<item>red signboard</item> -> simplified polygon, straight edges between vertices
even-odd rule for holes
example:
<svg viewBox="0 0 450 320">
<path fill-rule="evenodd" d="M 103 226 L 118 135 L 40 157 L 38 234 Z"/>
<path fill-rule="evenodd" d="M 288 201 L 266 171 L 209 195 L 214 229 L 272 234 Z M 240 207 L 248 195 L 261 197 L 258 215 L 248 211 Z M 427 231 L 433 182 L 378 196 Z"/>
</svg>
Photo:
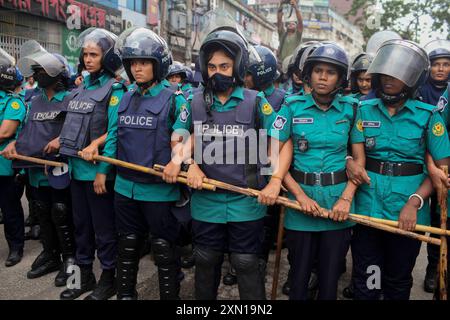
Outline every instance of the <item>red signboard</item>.
<svg viewBox="0 0 450 320">
<path fill-rule="evenodd" d="M 98 27 L 107 29 L 116 32 L 120 32 L 122 24 L 121 12 L 119 10 L 111 8 L 95 3 L 84 0 L 5 0 L 0 0 L 0 8 L 4 8 L 16 10 L 29 13 L 35 15 L 44 17 L 62 22 L 66 22 L 73 13 L 73 12 L 67 10 L 70 5 L 74 5 L 79 8 L 81 24 L 82 27 Z"/>
<path fill-rule="evenodd" d="M 148 0 L 148 6 L 147 23 L 150 25 L 154 26 L 158 25 L 159 15 L 159 7 L 158 5 L 159 1 L 157 0 Z"/>
</svg>

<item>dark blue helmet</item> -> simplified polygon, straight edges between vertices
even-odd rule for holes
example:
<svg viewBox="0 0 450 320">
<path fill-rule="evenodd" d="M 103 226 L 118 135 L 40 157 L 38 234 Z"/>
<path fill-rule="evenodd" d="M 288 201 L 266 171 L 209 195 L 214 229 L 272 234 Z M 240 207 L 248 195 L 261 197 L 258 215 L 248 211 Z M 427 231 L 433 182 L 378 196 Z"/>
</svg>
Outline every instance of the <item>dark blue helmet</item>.
<svg viewBox="0 0 450 320">
<path fill-rule="evenodd" d="M 172 56 L 165 40 L 149 29 L 141 27 L 134 27 L 124 31 L 119 37 L 116 46 L 116 50 L 120 55 L 126 72 L 131 82 L 135 81 L 135 80 L 131 72 L 130 65 L 132 59 L 150 59 L 153 63 L 154 80 L 161 81 L 167 77 L 171 63 L 172 65 Z"/>
<path fill-rule="evenodd" d="M 7 52 L 0 48 L 0 89 L 8 91 L 14 90 L 16 86 L 17 80 L 17 70 L 18 70 L 15 66 L 15 59 L 7 53 Z"/>
<path fill-rule="evenodd" d="M 360 72 L 364 72 L 368 70 L 371 63 L 372 63 L 374 57 L 372 54 L 364 53 L 360 53 L 354 60 L 351 67 L 350 72 L 350 82 L 352 93 L 357 93 L 359 90 L 357 83 L 357 77 Z"/>
<path fill-rule="evenodd" d="M 190 83 L 193 83 L 194 81 L 194 74 L 190 67 L 186 66 L 185 65 L 186 73 L 186 81 Z"/>
<path fill-rule="evenodd" d="M 167 77 L 169 77 L 173 75 L 179 74 L 182 76 L 183 80 L 187 78 L 186 67 L 181 63 L 177 61 L 174 61 L 170 66 L 168 72 Z"/>
<path fill-rule="evenodd" d="M 436 40 L 429 42 L 424 48 L 426 51 L 431 62 L 437 59 L 441 58 L 445 58 L 450 59 L 450 41 L 446 40 Z"/>
<path fill-rule="evenodd" d="M 81 49 L 79 60 L 79 69 L 82 70 L 85 68 L 83 54 L 83 50 L 85 46 L 92 42 L 101 48 L 103 54 L 102 61 L 102 68 L 107 71 L 114 76 L 115 73 L 122 65 L 120 58 L 116 53 L 114 49 L 115 44 L 118 36 L 104 29 L 92 27 L 82 32 L 79 36 L 79 42 Z"/>
<path fill-rule="evenodd" d="M 247 43 L 241 36 L 234 32 L 229 30 L 217 30 L 210 33 L 205 39 L 200 47 L 199 56 L 199 65 L 202 75 L 203 81 L 207 81 L 208 77 L 207 62 L 208 64 L 208 55 L 214 50 L 219 47 L 234 57 L 234 66 L 233 75 L 238 85 L 242 85 L 244 81 L 246 71 L 249 61 L 249 55 Z"/>
<path fill-rule="evenodd" d="M 259 60 L 251 59 L 250 64 L 247 70 L 253 77 L 253 81 L 256 87 L 257 88 L 261 88 L 272 83 L 278 76 L 277 65 L 277 61 L 276 57 L 272 51 L 268 48 L 257 44 L 254 48 L 258 56 Z"/>
<path fill-rule="evenodd" d="M 326 63 L 330 64 L 334 66 L 338 69 L 341 78 L 340 85 L 341 88 L 346 88 L 348 84 L 347 77 L 349 64 L 347 54 L 342 48 L 335 44 L 327 43 L 320 46 L 306 59 L 302 72 L 302 77 L 307 83 L 310 79 L 313 66 L 319 63 Z"/>
</svg>

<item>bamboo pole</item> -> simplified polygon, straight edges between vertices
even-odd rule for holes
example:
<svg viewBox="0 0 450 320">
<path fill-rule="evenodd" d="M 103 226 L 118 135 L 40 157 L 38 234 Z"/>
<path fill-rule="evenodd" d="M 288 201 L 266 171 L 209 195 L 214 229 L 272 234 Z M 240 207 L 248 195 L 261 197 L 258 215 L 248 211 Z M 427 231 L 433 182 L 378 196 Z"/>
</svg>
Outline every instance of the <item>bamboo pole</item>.
<svg viewBox="0 0 450 320">
<path fill-rule="evenodd" d="M 143 166 L 138 165 L 120 160 L 99 155 L 93 157 L 94 160 L 99 161 L 105 162 L 113 165 L 122 167 L 141 172 L 157 176 L 162 178 L 162 172 Z M 208 183 L 203 183 L 203 188 L 207 190 L 214 191 L 216 190 L 216 187 Z M 177 176 L 177 182 L 184 183 L 182 184 L 187 184 L 187 179 L 181 176 Z M 81 153 L 79 151 L 79 156 Z"/>
<path fill-rule="evenodd" d="M 447 244 L 447 238 L 444 234 L 441 237 L 440 253 L 439 266 L 439 296 L 440 300 L 447 300 L 447 255 L 448 251 Z M 442 182 L 439 192 L 440 196 L 438 198 L 440 209 L 441 217 L 440 215 L 441 228 L 447 228 L 447 214 L 448 210 L 447 206 L 448 194 L 448 190 Z M 448 166 L 441 166 L 441 168 L 444 172 L 447 177 L 448 175 Z"/>
<path fill-rule="evenodd" d="M 275 260 L 273 275 L 273 279 L 271 296 L 271 300 L 276 300 L 277 296 L 277 292 L 279 276 L 281 258 L 282 244 L 284 232 L 284 230 L 285 206 L 281 206 L 280 209 L 280 213 L 278 229 L 277 240 L 277 244 Z"/>
<path fill-rule="evenodd" d="M 39 158 L 31 157 L 18 154 L 16 154 L 12 156 L 15 159 L 29 162 L 38 164 L 56 167 L 62 167 L 64 164 L 65 163 L 53 161 L 41 159 Z"/>
<path fill-rule="evenodd" d="M 349 215 L 349 221 L 350 221 L 370 227 L 415 239 L 436 245 L 441 245 L 441 240 L 427 236 L 418 234 L 413 232 L 400 229 L 364 218 Z M 252 197 L 259 197 L 260 191 L 255 189 L 239 187 L 216 180 L 207 178 L 205 178 L 204 182 L 214 185 L 218 188 L 238 193 Z M 297 201 L 292 200 L 285 197 L 279 196 L 276 201 L 276 203 L 293 209 L 295 210 L 305 212 Z M 324 218 L 329 218 L 329 211 L 325 209 L 321 208 L 319 217 Z M 164 167 L 160 165 L 155 165 L 154 168 L 160 171 L 164 170 Z M 179 176 L 187 177 L 187 172 L 180 172 Z"/>
<path fill-rule="evenodd" d="M 432 233 L 437 235 L 441 235 L 450 236 L 450 230 L 449 230 L 438 228 L 422 225 L 416 225 L 415 231 Z M 363 216 L 365 215 L 355 214 L 351 214 L 351 216 L 363 218 L 372 221 L 388 225 L 395 227 L 398 227 L 399 224 L 398 221 L 389 220 L 371 217 Z"/>
</svg>

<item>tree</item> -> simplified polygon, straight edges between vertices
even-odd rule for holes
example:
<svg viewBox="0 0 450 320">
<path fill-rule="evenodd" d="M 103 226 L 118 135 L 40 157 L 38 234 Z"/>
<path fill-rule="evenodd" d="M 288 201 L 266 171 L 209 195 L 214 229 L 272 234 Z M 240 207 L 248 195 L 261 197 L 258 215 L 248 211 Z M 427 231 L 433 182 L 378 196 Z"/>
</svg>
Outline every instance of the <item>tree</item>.
<svg viewBox="0 0 450 320">
<path fill-rule="evenodd" d="M 354 16 L 359 12 L 364 13 L 354 22 L 363 29 L 364 38 L 368 40 L 373 33 L 382 30 L 390 30 L 395 31 L 400 34 L 403 38 L 419 42 L 421 32 L 428 27 L 435 31 L 443 32 L 450 29 L 450 13 L 448 5 L 444 5 L 446 1 L 438 0 L 383 0 L 379 1 L 375 0 L 354 0 L 351 8 L 345 17 Z M 419 18 L 429 16 L 432 20 L 431 26 L 426 26 Z M 376 4 L 381 2 L 382 10 L 373 10 Z M 446 36 L 450 41 L 450 33 Z"/>
</svg>

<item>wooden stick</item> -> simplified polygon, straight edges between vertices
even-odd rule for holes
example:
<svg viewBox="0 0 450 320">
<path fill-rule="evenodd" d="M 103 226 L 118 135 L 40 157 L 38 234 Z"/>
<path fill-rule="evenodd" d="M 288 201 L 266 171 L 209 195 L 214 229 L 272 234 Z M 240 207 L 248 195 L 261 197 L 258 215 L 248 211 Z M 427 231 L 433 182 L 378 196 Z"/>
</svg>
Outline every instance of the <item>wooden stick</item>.
<svg viewBox="0 0 450 320">
<path fill-rule="evenodd" d="M 419 234 L 413 232 L 407 231 L 377 222 L 371 221 L 368 219 L 357 217 L 349 216 L 349 221 L 355 222 L 370 227 L 404 236 L 429 243 L 436 245 L 440 245 L 442 240 Z M 238 193 L 252 197 L 259 197 L 260 191 L 255 189 L 239 187 L 216 180 L 213 179 L 205 178 L 204 182 L 214 185 L 218 188 Z M 293 209 L 295 210 L 305 212 L 297 201 L 292 200 L 285 197 L 279 196 L 276 201 L 276 203 Z M 319 217 L 324 218 L 329 218 L 329 210 L 321 208 Z M 164 167 L 159 165 L 155 165 L 154 168 L 160 171 L 164 170 Z M 186 177 L 188 173 L 184 172 L 180 172 L 180 176 Z"/>
<path fill-rule="evenodd" d="M 64 164 L 65 163 L 53 161 L 41 159 L 39 158 L 31 157 L 18 154 L 13 155 L 13 156 L 15 159 L 25 161 L 43 165 L 46 165 L 56 167 L 62 167 Z"/>
<path fill-rule="evenodd" d="M 449 230 L 438 228 L 422 225 L 416 225 L 415 231 L 422 232 L 426 232 L 434 234 L 441 235 L 450 236 L 450 230 Z M 389 220 L 371 217 L 363 216 L 365 215 L 354 214 L 350 214 L 350 216 L 367 219 L 368 220 L 372 221 L 377 222 L 395 227 L 398 227 L 399 224 L 398 221 Z"/>
<path fill-rule="evenodd" d="M 440 253 L 439 268 L 439 296 L 440 300 L 447 300 L 447 250 L 448 252 L 447 243 L 447 238 L 444 234 L 441 237 Z M 439 203 L 441 212 L 440 221 L 441 223 L 440 227 L 445 229 L 447 226 L 447 217 L 448 207 L 447 209 L 448 190 L 442 182 L 441 187 L 439 191 L 440 195 L 438 198 Z M 447 177 L 448 175 L 448 166 L 441 166 L 441 171 L 442 169 Z"/>
<path fill-rule="evenodd" d="M 280 209 L 279 221 L 277 239 L 277 244 L 275 260 L 273 275 L 273 279 L 271 296 L 271 300 L 276 300 L 277 298 L 277 292 L 279 276 L 281 258 L 282 244 L 284 232 L 284 230 L 285 206 L 281 206 Z"/>
<path fill-rule="evenodd" d="M 146 167 L 127 162 L 120 160 L 99 155 L 93 157 L 95 161 L 100 161 L 108 163 L 113 165 L 122 167 L 141 172 L 157 176 L 162 178 L 162 172 L 157 171 L 151 168 Z M 216 190 L 216 187 L 212 185 L 207 183 L 203 183 L 203 188 L 207 190 L 214 191 Z M 187 185 L 187 179 L 179 175 L 176 181 Z M 81 153 L 79 151 L 79 156 Z"/>
</svg>

